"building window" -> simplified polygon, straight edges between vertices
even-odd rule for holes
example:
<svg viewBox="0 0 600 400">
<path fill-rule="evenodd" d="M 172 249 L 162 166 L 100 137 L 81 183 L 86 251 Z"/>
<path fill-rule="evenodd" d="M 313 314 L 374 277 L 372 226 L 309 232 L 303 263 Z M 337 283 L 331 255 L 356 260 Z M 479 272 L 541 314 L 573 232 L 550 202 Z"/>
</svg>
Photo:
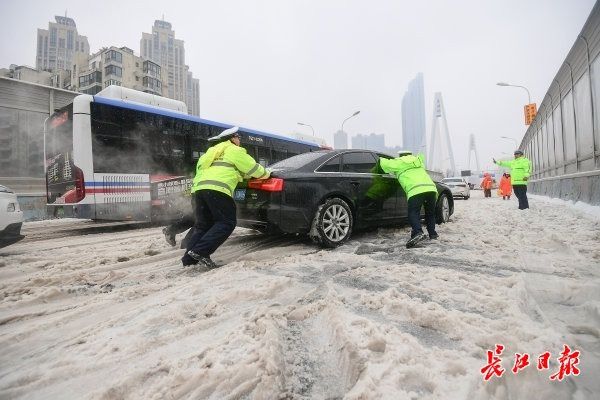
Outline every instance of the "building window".
<svg viewBox="0 0 600 400">
<path fill-rule="evenodd" d="M 59 48 L 65 48 L 65 39 L 63 38 L 59 38 Z"/>
<path fill-rule="evenodd" d="M 156 91 L 160 91 L 162 86 L 161 81 L 155 78 L 149 77 L 147 76 L 143 78 L 143 86 Z"/>
<path fill-rule="evenodd" d="M 55 28 L 51 28 L 50 31 L 50 45 L 51 47 L 55 47 L 56 45 L 57 33 L 57 29 Z"/>
<path fill-rule="evenodd" d="M 73 48 L 74 37 L 73 34 L 74 32 L 69 30 L 68 32 L 67 30 L 67 48 L 72 50 Z"/>
<path fill-rule="evenodd" d="M 79 77 L 79 86 L 82 87 L 90 85 L 96 83 L 100 83 L 102 80 L 102 75 L 100 71 L 96 71 L 89 74 L 85 75 Z"/>
<path fill-rule="evenodd" d="M 161 67 L 158 65 L 150 61 L 145 61 L 143 64 L 143 72 L 148 74 L 154 77 L 160 77 L 161 73 Z"/>
<path fill-rule="evenodd" d="M 122 76 L 122 68 L 114 65 L 110 65 L 106 67 L 105 68 L 105 74 L 108 75 L 114 75 L 120 77 Z"/>
<path fill-rule="evenodd" d="M 107 62 L 111 61 L 115 61 L 119 63 L 122 63 L 122 55 L 121 53 L 114 50 L 111 50 L 106 53 L 105 60 Z"/>
</svg>

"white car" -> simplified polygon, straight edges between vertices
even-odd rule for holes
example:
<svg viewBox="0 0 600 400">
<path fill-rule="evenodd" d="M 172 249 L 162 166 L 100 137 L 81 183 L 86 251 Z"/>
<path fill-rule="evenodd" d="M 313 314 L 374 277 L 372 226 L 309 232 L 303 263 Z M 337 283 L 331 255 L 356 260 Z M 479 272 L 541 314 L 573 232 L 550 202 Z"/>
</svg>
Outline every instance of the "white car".
<svg viewBox="0 0 600 400">
<path fill-rule="evenodd" d="M 449 187 L 452 193 L 453 197 L 461 197 L 466 200 L 470 198 L 470 187 L 464 178 L 460 177 L 450 177 L 442 179 L 441 183 Z"/>
<path fill-rule="evenodd" d="M 20 209 L 16 194 L 11 190 L 4 186 L 0 185 L 0 248 L 14 243 L 24 238 L 20 233 L 23 221 L 23 213 Z"/>
</svg>

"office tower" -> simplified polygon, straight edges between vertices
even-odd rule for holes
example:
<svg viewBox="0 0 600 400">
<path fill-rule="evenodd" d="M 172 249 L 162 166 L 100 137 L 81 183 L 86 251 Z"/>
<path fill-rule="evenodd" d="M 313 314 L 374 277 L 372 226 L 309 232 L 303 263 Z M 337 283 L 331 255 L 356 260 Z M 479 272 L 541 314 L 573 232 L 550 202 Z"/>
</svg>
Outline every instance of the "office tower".
<svg viewBox="0 0 600 400">
<path fill-rule="evenodd" d="M 36 65 L 36 69 L 54 72 L 61 70 L 67 71 L 71 75 L 73 75 L 73 66 L 76 64 L 78 56 L 89 57 L 89 44 L 86 36 L 79 35 L 76 26 L 75 21 L 71 18 L 59 16 L 55 16 L 55 22 L 49 22 L 49 29 L 38 29 L 37 42 Z"/>
<path fill-rule="evenodd" d="M 194 89 L 200 87 L 196 84 L 188 67 L 185 63 L 185 54 L 184 41 L 175 38 L 175 32 L 172 28 L 171 23 L 163 20 L 155 20 L 151 33 L 142 33 L 142 38 L 140 42 L 140 53 L 143 58 L 150 60 L 160 65 L 163 70 L 164 83 L 167 87 L 162 94 L 163 96 L 186 102 L 188 109 L 188 113 L 194 115 L 199 115 L 199 91 L 197 101 L 194 97 Z M 188 79 L 192 78 L 192 82 L 188 85 Z"/>
<path fill-rule="evenodd" d="M 426 136 L 425 117 L 424 94 L 424 90 L 423 73 L 418 73 L 415 79 L 410 82 L 407 90 L 402 100 L 402 147 L 407 150 L 411 150 L 414 153 L 426 153 Z"/>
</svg>

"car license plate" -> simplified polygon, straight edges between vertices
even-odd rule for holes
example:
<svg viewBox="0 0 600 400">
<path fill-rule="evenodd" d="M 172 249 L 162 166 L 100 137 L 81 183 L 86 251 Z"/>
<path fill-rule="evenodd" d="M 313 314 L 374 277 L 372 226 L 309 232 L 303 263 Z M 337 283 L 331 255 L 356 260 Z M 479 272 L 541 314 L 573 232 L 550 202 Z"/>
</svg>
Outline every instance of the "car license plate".
<svg viewBox="0 0 600 400">
<path fill-rule="evenodd" d="M 245 199 L 246 189 L 236 189 L 234 192 L 234 200 L 238 201 L 242 201 Z"/>
</svg>

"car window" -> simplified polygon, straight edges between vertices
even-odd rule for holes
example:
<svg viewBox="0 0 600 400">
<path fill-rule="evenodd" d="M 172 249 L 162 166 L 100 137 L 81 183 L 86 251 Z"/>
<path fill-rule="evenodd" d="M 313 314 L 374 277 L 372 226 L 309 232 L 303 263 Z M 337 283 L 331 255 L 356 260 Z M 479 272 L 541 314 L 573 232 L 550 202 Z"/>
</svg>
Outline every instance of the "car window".
<svg viewBox="0 0 600 400">
<path fill-rule="evenodd" d="M 340 170 L 340 161 L 341 157 L 340 156 L 336 156 L 330 160 L 322 166 L 316 171 L 321 172 L 339 172 Z"/>
<path fill-rule="evenodd" d="M 322 152 L 309 152 L 294 156 L 278 162 L 274 164 L 269 168 L 272 170 L 287 170 L 296 169 L 301 167 L 323 156 L 325 154 Z"/>
<path fill-rule="evenodd" d="M 373 154 L 368 152 L 358 152 L 354 153 L 347 153 L 343 155 L 342 166 L 342 171 L 345 172 L 368 173 L 377 173 L 376 168 L 377 160 Z"/>
</svg>

